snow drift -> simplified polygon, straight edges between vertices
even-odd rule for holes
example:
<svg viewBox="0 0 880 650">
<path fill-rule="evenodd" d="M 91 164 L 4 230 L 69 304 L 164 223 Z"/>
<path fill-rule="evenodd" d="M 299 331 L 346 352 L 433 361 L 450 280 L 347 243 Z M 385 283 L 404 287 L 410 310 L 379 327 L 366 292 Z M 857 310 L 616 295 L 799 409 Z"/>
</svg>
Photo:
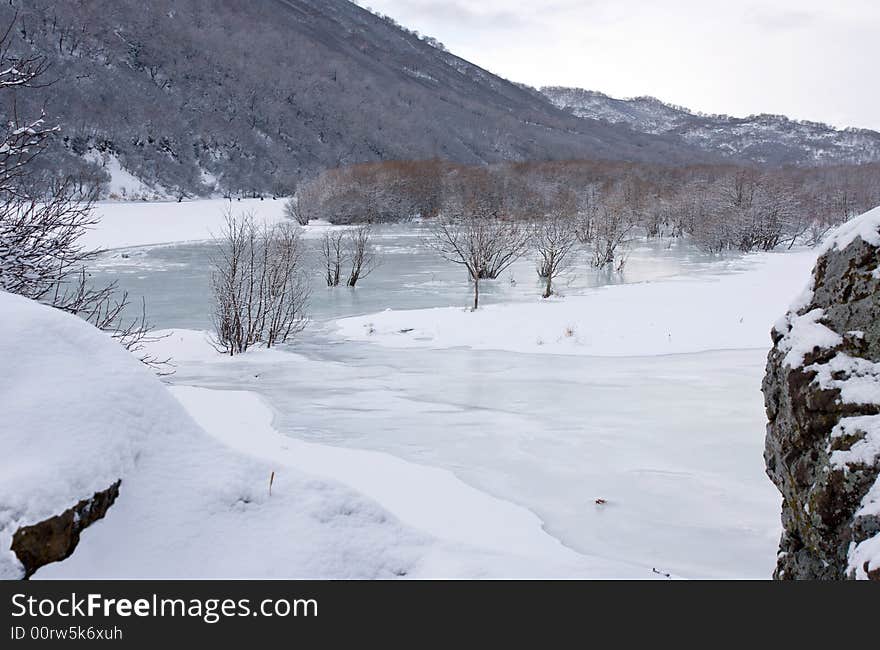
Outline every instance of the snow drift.
<svg viewBox="0 0 880 650">
<path fill-rule="evenodd" d="M 250 393 L 223 394 L 207 389 L 175 389 L 204 430 L 162 383 L 111 339 L 81 320 L 17 296 L 0 292 L 0 358 L 4 370 L 0 384 L 0 409 L 5 415 L 0 441 L 0 578 L 21 578 L 24 569 L 9 548 L 14 531 L 57 514 L 121 479 L 118 497 L 105 516 L 85 530 L 72 557 L 39 569 L 34 578 L 331 578 L 466 577 L 653 577 L 649 568 L 578 555 L 544 533 L 533 514 L 462 485 L 449 474 L 428 469 L 422 478 L 417 466 L 377 454 L 332 449 L 290 441 L 290 447 L 270 429 L 271 413 Z M 309 468 L 338 477 L 384 499 L 416 525 L 409 525 L 372 500 L 334 480 L 314 477 Z M 482 516 L 501 524 L 505 538 L 491 538 L 491 527 L 473 525 Z M 448 504 L 432 516 L 431 502 Z"/>
</svg>

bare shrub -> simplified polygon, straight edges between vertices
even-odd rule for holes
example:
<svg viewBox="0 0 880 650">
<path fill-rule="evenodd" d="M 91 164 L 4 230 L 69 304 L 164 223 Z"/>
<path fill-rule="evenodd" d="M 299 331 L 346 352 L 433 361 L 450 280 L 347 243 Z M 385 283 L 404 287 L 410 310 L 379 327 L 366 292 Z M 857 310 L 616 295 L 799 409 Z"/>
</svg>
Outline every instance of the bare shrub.
<svg viewBox="0 0 880 650">
<path fill-rule="evenodd" d="M 216 248 L 213 258 L 212 290 L 215 304 L 213 316 L 216 348 L 230 355 L 243 353 L 253 346 L 262 343 L 268 347 L 285 342 L 305 327 L 307 320 L 305 312 L 309 294 L 307 282 L 303 274 L 302 248 L 298 228 L 292 224 L 255 225 L 252 214 L 236 215 L 230 209 L 227 213 L 224 231 L 215 240 Z"/>
<path fill-rule="evenodd" d="M 336 230 L 325 232 L 322 237 L 320 247 L 320 253 L 323 259 L 325 274 L 325 280 L 328 287 L 335 287 L 340 284 L 341 278 L 342 268 L 347 258 L 345 242 L 345 232 Z"/>
<path fill-rule="evenodd" d="M 577 223 L 572 214 L 566 210 L 556 210 L 537 220 L 533 228 L 533 244 L 538 254 L 537 270 L 539 277 L 545 281 L 545 286 L 542 298 L 549 298 L 553 293 L 553 282 L 567 267 L 571 259 L 572 253 L 579 241 L 577 231 Z"/>
<path fill-rule="evenodd" d="M 522 222 L 505 220 L 495 217 L 482 217 L 475 214 L 439 217 L 433 222 L 427 245 L 448 261 L 465 266 L 474 288 L 473 309 L 479 308 L 480 281 L 487 278 L 495 278 L 528 251 L 531 236 L 530 229 Z"/>
<path fill-rule="evenodd" d="M 349 230 L 347 234 L 348 256 L 351 262 L 351 267 L 347 283 L 348 287 L 355 287 L 359 280 L 367 276 L 375 269 L 377 262 L 375 250 L 372 244 L 372 229 L 370 225 L 362 225 Z"/>
<path fill-rule="evenodd" d="M 286 218 L 301 225 L 308 225 L 309 219 L 307 214 L 299 209 L 298 202 L 296 198 L 291 197 L 286 200 L 283 207 L 283 213 Z"/>
<path fill-rule="evenodd" d="M 617 269 L 622 271 L 625 260 L 626 249 L 631 239 L 631 234 L 636 226 L 635 222 L 625 203 L 614 196 L 603 201 L 597 212 L 593 229 L 593 265 L 600 270 L 608 266 L 614 267 L 617 262 Z"/>
<path fill-rule="evenodd" d="M 87 250 L 80 242 L 87 229 L 99 223 L 92 210 L 95 192 L 84 187 L 80 178 L 47 179 L 33 174 L 34 164 L 44 152 L 49 140 L 57 135 L 59 128 L 46 126 L 44 114 L 39 119 L 22 121 L 14 111 L 15 97 L 9 103 L 14 108 L 0 135 L 0 289 L 36 300 L 80 317 L 108 333 L 160 375 L 170 373 L 170 363 L 144 352 L 145 344 L 156 340 L 147 321 L 142 300 L 140 317 L 127 318 L 125 314 L 129 304 L 128 293 L 118 293 L 116 283 L 95 287 L 89 281 L 85 266 L 100 254 L 101 250 Z M 18 92 L 39 86 L 47 65 L 42 57 L 16 58 L 10 54 L 11 24 L 0 38 L 0 92 Z"/>
</svg>

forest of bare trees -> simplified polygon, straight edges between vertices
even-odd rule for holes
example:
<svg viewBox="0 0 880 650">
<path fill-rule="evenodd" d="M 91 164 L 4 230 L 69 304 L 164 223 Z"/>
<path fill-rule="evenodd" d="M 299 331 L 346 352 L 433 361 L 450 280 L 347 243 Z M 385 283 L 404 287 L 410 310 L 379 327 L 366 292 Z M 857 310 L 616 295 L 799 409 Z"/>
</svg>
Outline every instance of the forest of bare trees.
<svg viewBox="0 0 880 650">
<path fill-rule="evenodd" d="M 350 264 L 349 287 L 364 275 L 357 250 L 369 250 L 370 224 L 419 220 L 429 225 L 428 246 L 446 260 L 464 266 L 473 288 L 473 309 L 479 306 L 481 280 L 494 279 L 514 262 L 533 251 L 544 298 L 554 294 L 554 283 L 582 251 L 595 268 L 619 273 L 624 270 L 630 243 L 639 238 L 683 238 L 707 253 L 766 251 L 798 245 L 816 245 L 833 226 L 880 204 L 880 165 L 805 168 L 764 169 L 736 166 L 669 167 L 631 163 L 580 161 L 465 166 L 437 160 L 364 164 L 329 170 L 301 184 L 287 214 L 303 225 L 314 219 L 335 224 L 367 224 L 353 231 L 330 231 L 324 235 L 321 249 L 328 286 L 340 285 L 345 279 L 345 268 Z M 364 268 L 369 269 L 373 257 L 367 254 Z"/>
<path fill-rule="evenodd" d="M 575 222 L 579 240 L 591 248 L 595 266 L 619 268 L 627 242 L 637 234 L 646 237 L 686 237 L 706 252 L 766 250 L 818 242 L 832 226 L 880 204 L 880 164 L 835 167 L 766 169 L 731 166 L 705 166 L 675 167 L 602 161 L 579 161 L 465 166 L 437 160 L 364 164 L 329 170 L 299 185 L 296 212 L 299 221 L 324 220 L 336 224 L 395 222 L 461 214 L 463 203 L 474 215 L 510 221 L 543 219 L 564 214 Z"/>
</svg>

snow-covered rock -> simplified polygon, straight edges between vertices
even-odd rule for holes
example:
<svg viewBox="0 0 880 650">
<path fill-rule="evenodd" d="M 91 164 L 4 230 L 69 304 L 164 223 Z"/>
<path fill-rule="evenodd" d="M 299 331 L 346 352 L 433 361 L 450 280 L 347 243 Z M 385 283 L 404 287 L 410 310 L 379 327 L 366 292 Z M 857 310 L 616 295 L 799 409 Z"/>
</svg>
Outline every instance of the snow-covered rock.
<svg viewBox="0 0 880 650">
<path fill-rule="evenodd" d="M 768 419 L 765 455 L 768 474 L 783 495 L 782 521 L 783 529 L 775 577 L 782 579 L 880 578 L 880 272 L 880 207 L 847 223 L 829 237 L 814 268 L 811 285 L 772 332 L 774 346 L 769 355 L 763 388 Z"/>
</svg>

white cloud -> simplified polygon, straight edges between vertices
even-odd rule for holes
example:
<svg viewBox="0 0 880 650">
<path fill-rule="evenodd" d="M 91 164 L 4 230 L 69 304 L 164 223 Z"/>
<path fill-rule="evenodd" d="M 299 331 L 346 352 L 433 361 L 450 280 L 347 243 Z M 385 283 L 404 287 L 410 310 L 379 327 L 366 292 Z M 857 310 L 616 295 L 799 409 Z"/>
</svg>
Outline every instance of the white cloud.
<svg viewBox="0 0 880 650">
<path fill-rule="evenodd" d="M 877 62 L 880 58 L 880 4 L 873 0 L 776 0 L 772 3 L 749 0 L 665 0 L 591 0 L 536 3 L 518 0 L 471 2 L 460 0 L 372 0 L 366 3 L 409 27 L 440 39 L 455 53 L 502 76 L 536 86 L 552 84 L 586 87 L 618 96 L 649 95 L 704 111 L 743 114 L 762 112 L 781 113 L 797 118 L 880 129 L 880 87 L 875 83 Z"/>
</svg>

